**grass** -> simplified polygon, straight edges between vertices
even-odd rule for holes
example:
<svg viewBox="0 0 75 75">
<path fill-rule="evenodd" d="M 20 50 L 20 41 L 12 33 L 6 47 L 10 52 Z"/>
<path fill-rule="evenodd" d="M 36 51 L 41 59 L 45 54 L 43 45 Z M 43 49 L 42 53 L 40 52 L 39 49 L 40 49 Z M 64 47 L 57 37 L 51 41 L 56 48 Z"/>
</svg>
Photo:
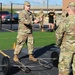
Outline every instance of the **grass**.
<svg viewBox="0 0 75 75">
<path fill-rule="evenodd" d="M 35 31 L 33 32 L 34 38 L 34 47 L 36 48 L 37 47 L 41 47 L 49 45 L 55 43 L 55 32 L 45 32 Z M 13 48 L 13 44 L 17 42 L 16 41 L 17 32 L 0 32 L 0 50 L 8 50 Z M 22 48 L 26 48 L 27 46 L 26 45 Z"/>
</svg>

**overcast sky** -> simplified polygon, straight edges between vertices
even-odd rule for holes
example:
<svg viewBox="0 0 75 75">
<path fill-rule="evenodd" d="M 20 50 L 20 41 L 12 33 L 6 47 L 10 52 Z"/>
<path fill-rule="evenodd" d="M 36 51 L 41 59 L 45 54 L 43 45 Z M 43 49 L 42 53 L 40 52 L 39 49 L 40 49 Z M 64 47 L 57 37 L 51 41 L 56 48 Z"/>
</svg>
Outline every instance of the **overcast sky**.
<svg viewBox="0 0 75 75">
<path fill-rule="evenodd" d="M 11 2 L 14 3 L 19 3 L 23 4 L 25 1 L 29 1 L 31 4 L 32 5 L 45 5 L 46 6 L 47 5 L 47 1 L 48 1 L 48 5 L 62 5 L 62 0 L 0 0 L 1 3 L 6 4 L 10 4 Z"/>
</svg>

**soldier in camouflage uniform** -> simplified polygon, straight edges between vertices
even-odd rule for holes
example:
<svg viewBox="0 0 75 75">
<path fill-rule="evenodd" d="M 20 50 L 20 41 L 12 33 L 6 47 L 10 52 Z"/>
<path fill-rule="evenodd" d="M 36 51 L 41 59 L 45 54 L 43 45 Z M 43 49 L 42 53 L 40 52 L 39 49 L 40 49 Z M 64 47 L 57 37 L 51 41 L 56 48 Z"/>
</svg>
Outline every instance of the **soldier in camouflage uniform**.
<svg viewBox="0 0 75 75">
<path fill-rule="evenodd" d="M 71 4 L 70 2 L 67 9 L 68 15 L 69 13 L 68 17 L 65 18 L 60 24 L 56 31 L 56 44 L 59 48 L 60 46 L 61 51 L 60 49 L 59 63 L 58 65 L 59 71 L 59 75 L 69 75 L 70 71 L 69 72 L 70 64 L 71 64 L 73 68 L 73 75 L 75 75 L 75 58 L 74 58 L 72 63 L 72 59 L 71 61 L 73 55 L 75 51 L 75 2 L 71 2 Z"/>
<path fill-rule="evenodd" d="M 43 28 L 44 20 L 44 13 L 42 8 L 39 13 L 38 12 L 37 16 L 39 19 L 42 18 L 42 20 L 39 24 L 39 26 L 43 32 Z"/>
<path fill-rule="evenodd" d="M 29 11 L 30 9 L 30 3 L 27 1 L 25 1 L 24 6 L 24 10 L 22 10 L 19 14 L 19 21 L 18 32 L 17 39 L 17 43 L 16 47 L 14 51 L 14 55 L 13 59 L 15 62 L 19 61 L 18 56 L 24 44 L 26 43 L 28 47 L 29 60 L 36 61 L 37 61 L 37 58 L 34 58 L 33 53 L 33 40 L 32 27 L 33 23 L 38 23 L 38 22 L 42 20 L 40 19 L 35 19 L 33 22 L 33 16 L 31 12 Z"/>
</svg>

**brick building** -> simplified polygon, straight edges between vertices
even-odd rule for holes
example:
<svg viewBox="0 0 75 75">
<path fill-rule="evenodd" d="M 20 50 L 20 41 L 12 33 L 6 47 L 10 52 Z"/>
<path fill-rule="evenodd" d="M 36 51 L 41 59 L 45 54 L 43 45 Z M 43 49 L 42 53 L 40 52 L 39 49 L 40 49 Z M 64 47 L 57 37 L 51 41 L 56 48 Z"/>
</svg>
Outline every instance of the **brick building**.
<svg viewBox="0 0 75 75">
<path fill-rule="evenodd" d="M 69 2 L 75 2 L 75 0 L 63 0 L 62 9 L 62 10 L 66 10 L 67 6 Z"/>
</svg>

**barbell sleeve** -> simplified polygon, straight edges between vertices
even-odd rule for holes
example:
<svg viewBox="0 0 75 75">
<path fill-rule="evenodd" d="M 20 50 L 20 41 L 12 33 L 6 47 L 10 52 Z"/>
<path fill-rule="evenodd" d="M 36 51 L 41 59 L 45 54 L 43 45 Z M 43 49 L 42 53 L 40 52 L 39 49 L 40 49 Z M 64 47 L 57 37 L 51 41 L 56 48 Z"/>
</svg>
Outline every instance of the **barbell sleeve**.
<svg viewBox="0 0 75 75">
<path fill-rule="evenodd" d="M 0 51 L 0 52 L 2 55 L 7 57 L 10 58 L 10 56 L 5 53 L 1 50 Z"/>
</svg>

